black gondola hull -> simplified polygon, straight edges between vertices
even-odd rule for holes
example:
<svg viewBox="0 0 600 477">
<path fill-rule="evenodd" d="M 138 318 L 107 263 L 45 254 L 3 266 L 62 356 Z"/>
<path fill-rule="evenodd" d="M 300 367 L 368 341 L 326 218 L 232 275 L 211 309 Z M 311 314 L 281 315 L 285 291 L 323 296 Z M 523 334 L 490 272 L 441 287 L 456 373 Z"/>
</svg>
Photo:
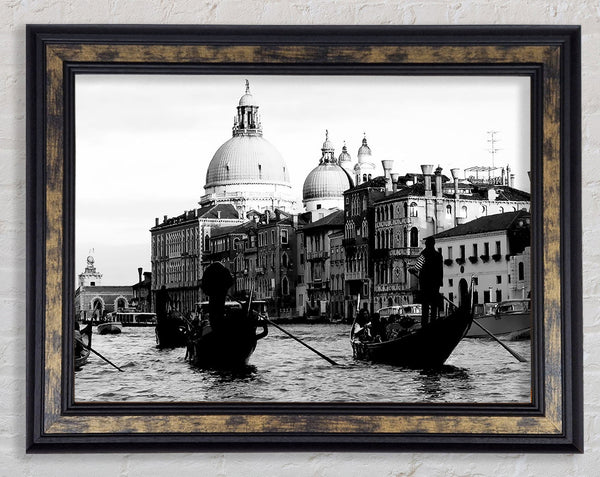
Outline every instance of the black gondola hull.
<svg viewBox="0 0 600 477">
<path fill-rule="evenodd" d="M 469 329 L 472 321 L 472 314 L 469 309 L 464 309 L 457 310 L 448 317 L 437 320 L 423 328 L 419 327 L 413 331 L 409 331 L 393 340 L 378 342 L 364 342 L 355 337 L 350 338 L 354 357 L 357 359 L 406 367 L 416 369 L 424 369 L 441 367 L 448 358 Z"/>
<path fill-rule="evenodd" d="M 90 350 L 92 343 L 92 323 L 90 322 L 87 326 L 80 331 L 80 340 L 88 347 L 85 347 L 75 341 L 74 346 L 75 351 L 74 368 L 77 371 L 81 369 L 87 362 L 90 354 Z"/>
<path fill-rule="evenodd" d="M 157 316 L 157 320 L 155 330 L 156 342 L 158 348 L 174 348 L 186 346 L 188 327 L 186 322 L 181 318 L 173 313 L 169 313 L 166 317 Z"/>
<path fill-rule="evenodd" d="M 212 331 L 203 336 L 191 337 L 188 342 L 188 360 L 195 366 L 206 368 L 239 368 L 248 365 L 249 360 L 256 348 L 257 341 L 267 335 L 268 331 L 266 323 L 261 323 L 263 331 L 257 335 L 255 326 L 247 326 L 238 327 L 219 332 Z"/>
</svg>

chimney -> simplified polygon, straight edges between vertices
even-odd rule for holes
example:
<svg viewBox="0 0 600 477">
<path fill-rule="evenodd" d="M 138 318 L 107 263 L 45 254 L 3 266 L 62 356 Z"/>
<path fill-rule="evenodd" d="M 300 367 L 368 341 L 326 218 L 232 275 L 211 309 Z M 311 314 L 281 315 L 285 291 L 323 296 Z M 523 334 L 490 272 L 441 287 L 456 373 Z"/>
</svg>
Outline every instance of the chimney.
<svg viewBox="0 0 600 477">
<path fill-rule="evenodd" d="M 168 216 L 166 215 L 164 215 L 163 218 L 163 223 L 167 221 Z"/>
<path fill-rule="evenodd" d="M 515 175 L 516 174 L 512 173 L 510 175 L 510 181 L 509 186 L 513 188 L 514 188 L 514 185 Z"/>
<path fill-rule="evenodd" d="M 531 171 L 527 171 L 528 177 L 531 182 Z"/>
<path fill-rule="evenodd" d="M 452 168 L 450 171 L 453 179 L 454 185 L 454 195 L 455 199 L 459 199 L 458 184 L 460 168 Z"/>
<path fill-rule="evenodd" d="M 221 210 L 217 210 L 217 218 L 220 219 L 221 217 Z"/>
<path fill-rule="evenodd" d="M 442 173 L 442 169 L 438 164 L 438 166 L 435 171 L 435 194 L 437 198 L 441 198 L 443 194 L 442 193 L 442 178 L 441 171 Z"/>
<path fill-rule="evenodd" d="M 140 267 L 136 270 L 138 270 L 139 281 L 141 284 L 142 280 L 142 273 L 143 269 L 144 268 Z"/>
<path fill-rule="evenodd" d="M 155 226 L 158 226 L 159 224 L 159 219 L 157 216 L 155 219 Z"/>
<path fill-rule="evenodd" d="M 383 160 L 381 161 L 384 172 L 384 176 L 386 180 L 386 192 L 391 192 L 392 190 L 391 170 L 393 165 L 394 160 Z"/>
<path fill-rule="evenodd" d="M 391 173 L 390 176 L 391 176 L 392 188 L 392 192 L 396 192 L 397 190 L 399 173 Z"/>
<path fill-rule="evenodd" d="M 425 191 L 425 196 L 429 198 L 432 194 L 431 185 L 431 177 L 434 165 L 421 165 L 422 173 L 424 177 Z"/>
</svg>

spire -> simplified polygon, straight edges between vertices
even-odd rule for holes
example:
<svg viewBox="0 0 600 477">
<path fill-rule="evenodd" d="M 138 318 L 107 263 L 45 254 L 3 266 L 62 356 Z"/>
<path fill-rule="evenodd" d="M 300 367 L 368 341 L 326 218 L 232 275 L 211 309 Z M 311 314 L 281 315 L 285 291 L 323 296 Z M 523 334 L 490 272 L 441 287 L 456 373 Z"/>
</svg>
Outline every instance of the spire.
<svg viewBox="0 0 600 477">
<path fill-rule="evenodd" d="M 245 94 L 250 94 L 250 90 L 249 81 L 247 78 L 245 81 L 246 87 Z"/>
</svg>

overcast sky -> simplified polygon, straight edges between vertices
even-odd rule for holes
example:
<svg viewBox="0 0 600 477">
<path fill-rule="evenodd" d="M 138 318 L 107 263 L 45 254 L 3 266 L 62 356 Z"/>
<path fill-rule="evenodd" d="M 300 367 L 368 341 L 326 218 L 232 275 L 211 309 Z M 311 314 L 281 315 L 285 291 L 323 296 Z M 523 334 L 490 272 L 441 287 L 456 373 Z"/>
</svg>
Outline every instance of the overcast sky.
<svg viewBox="0 0 600 477">
<path fill-rule="evenodd" d="M 103 274 L 102 285 L 130 285 L 137 281 L 137 267 L 150 271 L 150 231 L 156 217 L 173 216 L 196 207 L 204 189 L 206 169 L 215 151 L 229 138 L 238 101 L 245 91 L 245 79 L 249 78 L 251 91 L 259 105 L 264 137 L 278 149 L 285 159 L 299 204 L 305 176 L 318 164 L 326 128 L 339 156 L 345 140 L 353 162 L 365 132 L 380 174 L 382 159 L 394 159 L 393 173 L 420 172 L 420 164 L 440 165 L 449 177 L 451 167 L 492 166 L 487 130 L 499 131 L 495 166 L 510 165 L 516 175 L 516 187 L 529 192 L 530 135 L 529 82 L 528 77 L 274 76 L 216 76 L 78 75 L 76 84 L 76 276 L 85 269 L 85 258 L 93 248 L 98 271 Z"/>
</svg>

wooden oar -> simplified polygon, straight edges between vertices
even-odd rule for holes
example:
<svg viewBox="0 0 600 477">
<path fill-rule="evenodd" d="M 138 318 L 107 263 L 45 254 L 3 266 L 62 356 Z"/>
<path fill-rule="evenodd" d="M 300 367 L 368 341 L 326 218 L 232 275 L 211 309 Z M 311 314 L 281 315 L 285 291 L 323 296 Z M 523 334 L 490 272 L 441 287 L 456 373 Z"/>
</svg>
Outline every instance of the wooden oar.
<svg viewBox="0 0 600 477">
<path fill-rule="evenodd" d="M 262 319 L 266 320 L 267 322 L 275 327 L 304 346 L 315 353 L 319 356 L 333 365 L 337 365 L 337 363 L 330 358 L 313 348 L 300 339 L 296 337 L 266 317 L 262 316 Z"/>
<path fill-rule="evenodd" d="M 481 329 L 497 342 L 503 347 L 519 361 L 522 362 L 527 362 L 527 359 L 526 359 L 515 351 L 510 348 L 504 343 L 500 340 L 482 325 L 479 323 L 474 319 L 473 318 L 473 323 L 480 327 Z"/>
<path fill-rule="evenodd" d="M 121 372 L 125 372 L 121 368 L 116 365 L 96 351 L 90 346 L 86 345 L 83 341 L 77 338 L 75 338 L 77 342 L 83 346 L 84 348 L 88 349 L 95 354 L 115 368 Z"/>
<path fill-rule="evenodd" d="M 258 315 L 263 319 L 278 329 L 315 353 L 333 365 L 337 365 L 337 363 L 331 359 L 310 346 L 281 327 L 263 315 Z M 250 296 L 248 302 L 248 315 L 250 312 L 250 305 L 252 297 L 253 290 L 251 290 Z M 244 304 L 240 301 L 232 297 L 231 298 L 236 301 L 243 306 Z"/>
<path fill-rule="evenodd" d="M 527 359 L 526 359 L 515 351 L 510 348 L 482 325 L 474 319 L 471 321 L 480 328 L 503 347 L 520 362 L 527 362 Z M 454 307 L 457 308 L 456 305 L 442 294 L 439 294 Z"/>
</svg>

